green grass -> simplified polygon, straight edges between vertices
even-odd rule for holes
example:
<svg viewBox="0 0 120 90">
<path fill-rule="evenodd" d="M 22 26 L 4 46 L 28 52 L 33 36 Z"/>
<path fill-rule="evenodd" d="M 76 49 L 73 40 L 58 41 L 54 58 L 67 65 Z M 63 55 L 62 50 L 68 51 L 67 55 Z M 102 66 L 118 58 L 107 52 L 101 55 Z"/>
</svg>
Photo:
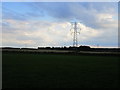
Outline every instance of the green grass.
<svg viewBox="0 0 120 90">
<path fill-rule="evenodd" d="M 112 56 L 88 56 L 68 55 L 64 55 L 44 54 L 35 54 L 9 53 L 3 53 L 3 61 L 2 59 L 3 65 L 3 89 L 6 88 L 114 88 L 118 87 L 118 61 L 118 57 Z"/>
</svg>

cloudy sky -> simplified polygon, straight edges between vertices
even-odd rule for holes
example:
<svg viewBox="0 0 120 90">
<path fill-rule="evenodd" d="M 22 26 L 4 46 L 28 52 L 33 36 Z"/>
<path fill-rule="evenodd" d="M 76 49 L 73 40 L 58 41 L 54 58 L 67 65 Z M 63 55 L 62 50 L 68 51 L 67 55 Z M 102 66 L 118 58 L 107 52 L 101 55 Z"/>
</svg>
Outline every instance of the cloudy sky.
<svg viewBox="0 0 120 90">
<path fill-rule="evenodd" d="M 70 32 L 71 26 L 70 22 L 74 22 L 75 21 L 79 22 L 78 26 L 81 28 L 80 33 L 80 35 L 78 35 L 78 44 L 81 45 L 89 45 L 93 47 L 95 47 L 99 45 L 99 47 L 118 47 L 118 3 L 116 2 L 70 2 L 35 2 L 3 2 L 2 5 L 2 33 L 3 37 L 2 40 L 2 44 L 3 46 L 22 47 L 28 47 L 49 46 L 69 46 L 73 44 L 73 36 L 71 30 Z"/>
</svg>

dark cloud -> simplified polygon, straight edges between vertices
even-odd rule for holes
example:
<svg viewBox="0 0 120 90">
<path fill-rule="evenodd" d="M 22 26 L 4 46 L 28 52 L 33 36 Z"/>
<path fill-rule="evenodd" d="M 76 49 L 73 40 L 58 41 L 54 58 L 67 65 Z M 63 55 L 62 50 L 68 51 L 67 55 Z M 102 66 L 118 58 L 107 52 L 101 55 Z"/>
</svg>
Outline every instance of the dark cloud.
<svg viewBox="0 0 120 90">
<path fill-rule="evenodd" d="M 41 19 L 48 17 L 48 16 L 54 18 L 54 20 L 59 21 L 67 21 L 69 22 L 75 19 L 79 20 L 77 21 L 82 21 L 82 23 L 86 24 L 86 25 L 94 28 L 98 28 L 98 26 L 99 26 L 97 22 L 98 22 L 97 18 L 99 17 L 95 16 L 101 13 L 108 13 L 110 14 L 117 13 L 117 3 L 109 2 L 78 2 L 80 3 L 76 2 L 23 2 L 22 5 L 26 7 L 27 8 L 28 8 L 24 13 L 18 12 L 20 11 L 16 12 L 13 8 L 13 10 L 7 8 L 6 4 L 3 4 L 3 18 L 8 18 L 22 20 L 26 20 L 38 18 L 43 18 Z M 15 3 L 11 5 L 15 6 L 13 5 L 17 3 Z M 21 9 L 24 9 L 22 6 Z M 10 2 L 9 4 L 11 4 Z M 18 2 L 17 4 L 19 4 Z"/>
<path fill-rule="evenodd" d="M 99 24 L 98 21 L 99 16 L 98 18 L 97 15 L 102 13 L 106 13 L 110 14 L 117 13 L 117 7 L 114 5 L 117 5 L 117 3 L 103 2 L 92 2 L 94 3 L 90 2 L 92 3 L 88 2 L 90 3 L 86 2 L 87 3 L 83 2 L 70 2 L 72 3 L 68 2 L 62 2 L 56 3 L 51 2 L 47 3 L 30 3 L 37 7 L 36 10 L 38 9 L 42 10 L 48 15 L 54 18 L 58 21 L 67 21 L 69 22 L 75 19 L 79 20 L 77 21 L 82 21 L 82 23 L 86 24 L 88 26 L 95 28 L 100 28 L 98 24 Z"/>
</svg>

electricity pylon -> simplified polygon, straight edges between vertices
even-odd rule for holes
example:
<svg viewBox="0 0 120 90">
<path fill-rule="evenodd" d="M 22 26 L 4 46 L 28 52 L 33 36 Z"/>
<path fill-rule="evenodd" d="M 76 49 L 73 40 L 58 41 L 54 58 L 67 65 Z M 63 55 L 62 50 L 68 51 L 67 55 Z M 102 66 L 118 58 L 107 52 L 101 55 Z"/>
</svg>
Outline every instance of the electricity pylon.
<svg viewBox="0 0 120 90">
<path fill-rule="evenodd" d="M 77 47 L 78 45 L 78 41 L 77 34 L 80 34 L 80 30 L 79 32 L 78 29 L 81 30 L 78 26 L 78 23 L 76 22 L 71 22 L 72 26 L 72 29 L 71 27 L 70 31 L 73 30 L 72 35 L 73 33 L 73 47 Z"/>
</svg>

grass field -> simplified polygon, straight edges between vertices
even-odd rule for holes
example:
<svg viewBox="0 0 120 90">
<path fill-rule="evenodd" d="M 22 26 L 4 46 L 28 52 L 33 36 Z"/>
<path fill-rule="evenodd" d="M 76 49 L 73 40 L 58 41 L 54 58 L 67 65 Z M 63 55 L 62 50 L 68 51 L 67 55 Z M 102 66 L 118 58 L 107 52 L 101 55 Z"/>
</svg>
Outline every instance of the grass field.
<svg viewBox="0 0 120 90">
<path fill-rule="evenodd" d="M 3 82 L 3 89 L 6 88 L 117 88 L 118 86 L 118 79 L 119 81 L 118 72 L 118 57 L 112 56 L 98 56 L 72 55 L 65 55 L 45 54 L 35 54 L 15 53 L 3 53 L 3 58 L 2 62 L 3 68 L 3 79 L 2 84 Z"/>
</svg>

